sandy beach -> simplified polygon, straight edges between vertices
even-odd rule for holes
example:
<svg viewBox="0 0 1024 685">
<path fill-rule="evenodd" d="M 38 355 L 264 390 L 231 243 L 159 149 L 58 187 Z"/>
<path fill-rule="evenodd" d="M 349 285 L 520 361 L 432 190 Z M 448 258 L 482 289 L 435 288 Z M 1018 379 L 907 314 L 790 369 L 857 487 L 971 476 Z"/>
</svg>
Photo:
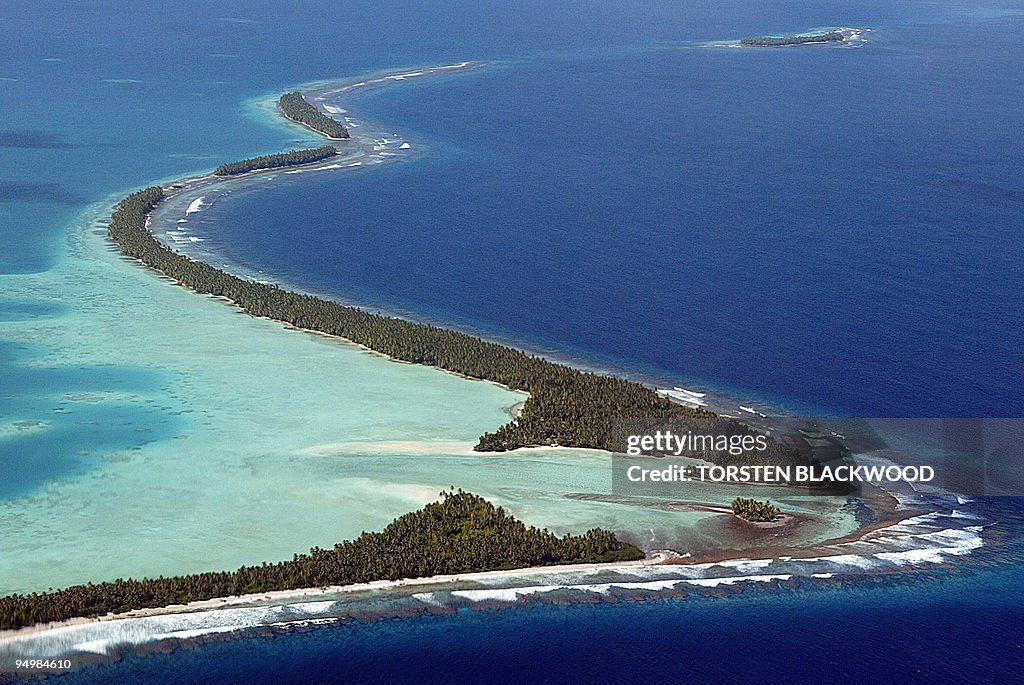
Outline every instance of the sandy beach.
<svg viewBox="0 0 1024 685">
<path fill-rule="evenodd" d="M 63 621 L 36 625 L 16 630 L 0 631 L 0 645 L 6 640 L 42 633 L 63 627 L 90 623 L 199 612 L 236 607 L 311 601 L 329 595 L 409 587 L 418 587 L 515 578 L 523 578 L 557 572 L 583 572 L 634 566 L 641 567 L 668 563 L 679 558 L 670 552 L 656 554 L 640 561 L 559 565 L 432 576 L 427 577 L 376 581 L 357 584 L 326 586 L 221 597 L 165 607 L 140 609 L 118 614 L 109 614 L 92 618 L 76 618 Z"/>
</svg>

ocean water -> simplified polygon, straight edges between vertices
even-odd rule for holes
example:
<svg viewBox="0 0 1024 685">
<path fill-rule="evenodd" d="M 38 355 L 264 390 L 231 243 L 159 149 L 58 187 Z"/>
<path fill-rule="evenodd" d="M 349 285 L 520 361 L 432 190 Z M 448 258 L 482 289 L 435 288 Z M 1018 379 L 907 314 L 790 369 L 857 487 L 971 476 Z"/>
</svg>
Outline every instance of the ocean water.
<svg viewBox="0 0 1024 685">
<path fill-rule="evenodd" d="M 777 407 L 851 414 L 1014 416 L 1023 408 L 1012 370 L 1021 366 L 1021 158 L 1020 2 L 733 2 L 701 6 L 654 2 L 398 3 L 136 3 L 36 3 L 3 8 L 0 21 L 0 459 L 0 592 L 29 591 L 86 580 L 220 568 L 274 559 L 376 528 L 453 484 L 488 496 L 528 521 L 564 532 L 600 525 L 627 531 L 649 545 L 740 544 L 701 512 L 669 512 L 604 501 L 610 477 L 602 455 L 557 450 L 486 458 L 468 452 L 477 435 L 502 423 L 519 395 L 293 332 L 176 288 L 112 254 L 101 233 L 111 202 L 133 188 L 210 169 L 221 162 L 310 143 L 310 136 L 267 118 L 252 103 L 296 84 L 391 69 L 478 60 L 482 69 L 373 91 L 345 103 L 360 117 L 393 128 L 413 143 L 413 159 L 371 170 L 278 182 L 203 210 L 212 229 L 202 245 L 282 281 L 473 330 L 609 368 L 727 391 Z M 839 589 L 759 590 L 724 599 L 527 607 L 350 625 L 138 656 L 72 676 L 80 682 L 223 682 L 230 671 L 242 682 L 334 680 L 624 681 L 648 670 L 705 681 L 726 678 L 723 662 L 760 679 L 812 682 L 823 667 L 854 681 L 938 678 L 940 666 L 1004 681 L 1022 651 L 1008 626 L 1021 605 L 1019 553 L 986 544 L 971 570 Z M 872 27 L 869 41 L 859 48 L 749 51 L 701 48 L 700 42 L 829 25 Z M 840 505 L 793 497 L 787 507 L 815 509 L 829 526 L 808 535 L 843 534 L 857 523 Z M 1020 513 L 1013 502 L 982 505 L 986 535 L 1020 537 L 995 525 Z M 702 491 L 693 496 L 726 502 L 728 492 Z"/>
<path fill-rule="evenodd" d="M 500 62 L 473 73 L 397 85 L 340 102 L 359 116 L 414 138 L 426 158 L 385 168 L 285 181 L 259 192 L 226 198 L 209 210 L 210 236 L 229 260 L 280 277 L 290 284 L 466 327 L 553 353 L 662 379 L 665 384 L 693 383 L 804 411 L 862 416 L 1019 416 L 1024 404 L 1010 369 L 1024 365 L 1019 275 L 1024 255 L 1017 239 L 1024 215 L 1020 176 L 1023 85 L 1018 76 L 1021 19 L 1003 18 L 941 24 L 891 25 L 869 20 L 868 42 L 855 49 L 743 50 L 692 47 L 681 40 L 628 51 L 592 50 Z M 704 39 L 726 38 L 754 30 L 744 23 L 723 34 L 703 27 Z"/>
<path fill-rule="evenodd" d="M 165 684 L 206 683 L 410 682 L 539 683 L 632 683 L 642 674 L 664 681 L 731 682 L 739 678 L 755 678 L 764 682 L 808 683 L 941 682 L 953 678 L 971 683 L 988 679 L 1011 683 L 1019 672 L 1021 643 L 1014 635 L 1021 604 L 1006 604 L 989 597 L 959 601 L 925 590 L 813 591 L 721 600 L 655 600 L 624 605 L 544 606 L 493 612 L 461 611 L 455 615 L 395 620 L 369 625 L 331 627 L 275 638 L 253 637 L 164 654 L 130 657 L 115 667 L 100 668 L 58 682 L 109 683 L 132 681 Z M 985 625 L 991 632 L 965 650 L 963 625 Z"/>
</svg>

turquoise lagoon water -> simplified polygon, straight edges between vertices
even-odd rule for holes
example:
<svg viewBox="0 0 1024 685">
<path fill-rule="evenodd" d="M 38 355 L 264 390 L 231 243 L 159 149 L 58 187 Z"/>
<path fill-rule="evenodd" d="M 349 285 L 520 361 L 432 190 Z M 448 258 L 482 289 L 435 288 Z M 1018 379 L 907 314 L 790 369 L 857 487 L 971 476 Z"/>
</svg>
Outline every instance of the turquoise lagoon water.
<svg viewBox="0 0 1024 685">
<path fill-rule="evenodd" d="M 56 311 L 39 311 L 2 324 L 5 336 L 4 445 L 8 491 L 0 512 L 0 528 L 5 547 L 0 566 L 5 591 L 24 591 L 100 578 L 190 571 L 274 559 L 380 528 L 397 515 L 422 505 L 453 484 L 489 496 L 534 523 L 569 532 L 600 525 L 642 533 L 648 545 L 708 546 L 710 533 L 695 530 L 709 515 L 648 510 L 563 496 L 609 492 L 610 472 L 606 455 L 557 449 L 499 456 L 474 455 L 470 449 L 479 435 L 509 419 L 507 410 L 523 397 L 488 383 L 467 381 L 436 370 L 394 362 L 320 336 L 284 330 L 278 323 L 251 319 L 216 299 L 199 297 L 121 259 L 106 246 L 99 223 L 74 226 L 59 268 L 37 274 L 2 277 L 11 297 L 62 304 Z M 856 524 L 851 514 L 835 513 L 835 528 L 847 531 Z M 693 495 L 725 503 L 727 489 Z"/>
<path fill-rule="evenodd" d="M 474 328 L 604 365 L 714 383 L 775 403 L 852 410 L 870 407 L 1012 415 L 1021 407 L 1009 370 L 1019 362 L 1014 230 L 1018 225 L 1016 87 L 986 88 L 1015 64 L 1021 3 L 867 2 L 824 7 L 813 1 L 770 5 L 740 0 L 711 8 L 659 3 L 475 3 L 472 7 L 359 2 L 291 7 L 291 3 L 139 4 L 128 14 L 115 2 L 81 8 L 46 2 L 5 8 L 0 20 L 0 107 L 0 593 L 114 577 L 221 568 L 274 559 L 379 527 L 454 484 L 490 497 L 527 521 L 563 532 L 599 525 L 629 532 L 638 543 L 698 550 L 714 544 L 757 545 L 722 528 L 713 516 L 600 501 L 611 485 L 605 456 L 559 449 L 484 457 L 469 452 L 478 435 L 504 422 L 520 396 L 497 387 L 386 360 L 352 347 L 244 316 L 221 302 L 193 295 L 117 257 L 101 236 L 111 202 L 140 185 L 206 171 L 221 162 L 310 143 L 308 134 L 269 118 L 253 102 L 297 84 L 389 69 L 479 60 L 492 65 L 471 74 L 377 91 L 356 102 L 357 112 L 414 140 L 417 160 L 310 183 L 280 183 L 224 209 L 224 256 L 308 287 Z M 687 191 L 708 202 L 684 207 L 636 156 L 610 155 L 622 165 L 602 171 L 604 188 L 639 179 L 659 200 L 640 213 L 669 219 L 742 205 L 738 193 L 757 171 L 739 163 L 762 132 L 831 150 L 827 117 L 774 123 L 754 98 L 758 87 L 803 74 L 798 93 L 821 95 L 848 64 L 860 64 L 842 111 L 863 118 L 898 110 L 894 131 L 929 110 L 950 115 L 922 126 L 900 165 L 870 146 L 861 160 L 846 146 L 828 169 L 859 182 L 890 170 L 899 187 L 866 186 L 899 211 L 895 219 L 878 206 L 834 201 L 843 179 L 786 161 L 815 191 L 789 208 L 794 191 L 775 176 L 756 186 L 764 201 L 722 236 L 765 250 L 771 263 L 806 265 L 812 279 L 795 282 L 813 306 L 801 312 L 773 311 L 773 298 L 791 295 L 768 280 L 708 283 L 683 279 L 681 295 L 711 292 L 731 312 L 771 312 L 776 334 L 751 355 L 743 319 L 703 320 L 673 300 L 644 299 L 650 280 L 631 282 L 613 318 L 577 305 L 620 282 L 596 270 L 560 289 L 537 285 L 563 282 L 549 261 L 529 270 L 531 250 L 564 259 L 573 244 L 546 230 L 533 245 L 501 222 L 509 216 L 476 190 L 504 199 L 509 174 L 550 227 L 575 215 L 565 197 L 585 197 L 599 216 L 601 192 L 572 175 L 552 192 L 512 166 L 481 176 L 495 150 L 515 150 L 516 115 L 498 146 L 487 146 L 494 127 L 471 110 L 553 114 L 548 129 L 566 137 L 533 139 L 531 163 L 563 155 L 586 167 L 611 153 L 563 116 L 559 93 L 570 92 L 595 127 L 619 113 L 608 105 L 669 106 L 648 122 L 615 121 L 615 131 L 673 124 L 680 111 L 703 113 L 685 134 L 721 196 L 690 179 Z M 544 636 L 592 634 L 577 652 L 591 656 L 614 634 L 670 636 L 666 626 L 708 626 L 709 617 L 666 602 L 657 609 L 511 611 L 490 622 L 461 607 L 456 617 L 385 623 L 353 642 L 346 630 L 290 640 L 230 641 L 228 663 L 243 679 L 260 680 L 240 664 L 288 663 L 295 681 L 331 674 L 302 668 L 316 652 L 373 668 L 398 645 L 412 664 L 447 653 L 418 675 L 436 682 L 455 672 L 509 681 L 528 659 L 563 683 L 587 669 L 553 640 L 506 660 L 488 646 L 515 643 L 533 626 Z M 969 578 L 984 598 L 965 602 L 963 584 L 937 584 L 935 603 L 895 587 L 908 611 L 877 625 L 882 596 L 856 590 L 840 623 L 875 645 L 922 625 L 957 631 L 969 640 L 913 639 L 901 663 L 920 666 L 922 655 L 942 656 L 957 665 L 1014 654 L 971 639 L 1006 627 L 1008 619 L 992 607 L 1019 607 L 1004 565 L 1020 565 L 1003 547 Z M 985 536 L 1017 536 L 998 527 L 1020 513 L 1016 502 L 989 508 L 955 500 L 932 503 L 942 514 L 879 539 L 830 551 L 835 568 L 916 567 L 976 553 Z M 710 56 L 724 71 L 687 72 L 700 42 L 838 24 L 874 27 L 875 38 L 854 61 L 840 51 Z M 274 234 L 296 219 L 295 235 L 318 237 L 355 209 L 361 234 L 325 236 L 351 242 L 350 263 L 322 261 L 306 272 L 284 262 Z M 782 631 L 765 645 L 783 657 L 803 654 L 794 637 L 840 638 L 816 624 L 824 609 L 809 594 L 770 594 Z M 795 255 L 781 242 L 765 244 L 756 221 L 825 206 L 835 223 L 831 241 Z M 210 649 L 83 674 L 82 678 L 211 682 Z M 905 109 L 873 109 L 900 95 L 878 80 L 892 68 L 936 97 L 966 83 L 970 97 Z M 736 600 L 715 625 L 729 659 L 752 643 L 741 629 L 763 605 Z M 830 244 L 870 256 L 903 218 L 915 229 L 882 256 L 881 272 L 829 260 Z M 788 508 L 819 510 L 827 525 L 805 532 L 807 542 L 854 527 L 852 511 L 795 497 L 781 497 Z M 743 134 L 724 172 L 701 141 L 712 140 L 716 122 Z M 438 198 L 455 219 L 441 226 L 403 223 Z M 594 246 L 620 244 L 621 235 L 602 230 L 580 236 L 582 253 L 606 268 Z M 908 207 L 894 201 L 923 177 L 935 202 Z M 637 328 L 635 304 L 655 301 L 662 329 Z M 865 325 L 846 327 L 856 293 L 870 285 Z M 794 660 L 753 657 L 731 663 L 741 672 L 765 663 L 792 674 Z M 686 668 L 656 653 L 645 664 L 682 676 Z M 909 286 L 901 283 L 901 249 L 919 262 Z M 849 376 L 849 359 L 865 349 L 868 375 Z M 950 262 L 968 227 L 977 251 Z M 482 214 L 498 228 L 486 237 L 467 229 Z M 428 249 L 433 228 L 460 250 Z M 612 679 L 634 677 L 637 660 L 621 660 Z M 702 255 L 720 234 L 687 237 Z M 641 152 L 665 154 L 657 138 L 641 136 Z M 827 339 L 808 335 L 807 321 L 831 325 Z M 702 331 L 723 343 L 686 351 Z M 693 498 L 725 502 L 732 493 L 707 489 Z M 635 244 L 648 257 L 671 235 Z M 480 660 L 465 630 L 478 634 L 488 657 Z M 870 671 L 856 658 L 847 672 L 867 681 Z M 772 369 L 751 382 L 750 363 Z M 475 268 L 459 270 L 481 245 Z M 681 263 L 667 258 L 658 279 Z M 721 573 L 758 573 L 758 564 Z M 614 98 L 604 81 L 619 75 Z M 300 196 L 322 204 L 288 205 Z"/>
<path fill-rule="evenodd" d="M 154 5 L 128 18 L 113 4 L 84 9 L 42 4 L 32 9 L 12 9 L 1 19 L 10 43 L 0 68 L 0 96 L 5 109 L 1 187 L 0 320 L 0 456 L 4 470 L 0 488 L 0 591 L 23 591 L 115 576 L 182 572 L 277 558 L 376 528 L 453 484 L 494 497 L 530 522 L 564 531 L 600 525 L 631 530 L 648 545 L 705 546 L 719 531 L 702 529 L 709 515 L 643 509 L 564 496 L 608 493 L 608 468 L 601 455 L 558 452 L 491 457 L 466 454 L 478 435 L 508 420 L 506 409 L 522 398 L 490 385 L 465 381 L 433 370 L 394 364 L 363 352 L 243 316 L 221 303 L 196 297 L 115 256 L 100 235 L 111 202 L 139 185 L 208 169 L 221 161 L 308 143 L 309 134 L 267 118 L 247 103 L 300 82 L 409 64 L 439 64 L 581 48 L 581 43 L 633 51 L 645 26 L 622 32 L 614 17 L 570 10 L 551 26 L 540 11 L 508 10 L 524 33 L 510 36 L 483 14 L 472 16 L 464 43 L 407 39 L 410 26 L 422 39 L 446 21 L 428 11 L 373 5 L 372 14 L 392 41 L 384 57 L 376 48 L 381 36 L 342 40 L 330 32 L 312 32 L 306 43 L 280 45 L 276 33 L 309 17 L 283 3 L 266 9 L 276 21 L 250 17 L 242 8 L 180 9 Z M 844 532 L 856 525 L 852 515 L 827 504 L 832 530 Z M 372 10 L 356 3 L 341 10 L 355 25 Z M 694 493 L 695 497 L 726 502 L 728 492 Z M 564 42 L 580 28 L 593 35 Z M 732 33 L 728 21 L 714 33 Z M 525 284 L 510 278 L 510 291 Z"/>
</svg>

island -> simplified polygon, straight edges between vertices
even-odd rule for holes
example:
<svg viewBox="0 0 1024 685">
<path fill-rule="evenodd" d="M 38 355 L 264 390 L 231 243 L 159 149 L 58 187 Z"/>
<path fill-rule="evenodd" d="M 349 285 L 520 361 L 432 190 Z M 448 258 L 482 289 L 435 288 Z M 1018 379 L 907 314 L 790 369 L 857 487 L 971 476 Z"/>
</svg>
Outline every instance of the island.
<svg viewBox="0 0 1024 685">
<path fill-rule="evenodd" d="M 768 501 L 757 501 L 752 499 L 737 497 L 731 503 L 731 509 L 736 516 L 746 521 L 753 523 L 766 523 L 774 521 L 780 516 L 781 512 L 779 508 Z"/>
<path fill-rule="evenodd" d="M 226 176 L 243 174 L 252 171 L 307 164 L 324 160 L 338 154 L 338 150 L 334 146 L 326 145 L 316 148 L 299 150 L 256 157 L 222 165 L 216 168 L 213 173 L 217 176 Z"/>
<path fill-rule="evenodd" d="M 755 47 L 770 47 L 828 43 L 845 42 L 845 35 L 840 31 L 834 30 L 825 33 L 806 35 L 796 35 L 781 37 L 748 37 L 740 40 L 740 45 Z"/>
<path fill-rule="evenodd" d="M 642 550 L 618 540 L 612 532 L 594 528 L 583 534 L 558 537 L 544 528 L 529 527 L 481 497 L 460 490 L 441 492 L 441 499 L 393 521 L 380 532 L 365 532 L 354 540 L 339 543 L 330 549 L 312 548 L 308 554 L 296 554 L 290 561 L 242 567 L 231 572 L 208 572 L 167 578 L 119 579 L 111 582 L 91 583 L 43 593 L 10 595 L 0 598 L 0 630 L 10 630 L 43 623 L 173 605 L 235 595 L 463 573 L 579 563 L 609 563 L 644 559 Z"/>
<path fill-rule="evenodd" d="M 282 114 L 290 120 L 305 126 L 333 140 L 346 140 L 350 138 L 349 132 L 341 123 L 326 115 L 306 100 L 300 92 L 296 91 L 282 95 L 278 102 L 278 107 Z"/>
<path fill-rule="evenodd" d="M 761 434 L 742 422 L 703 409 L 677 405 L 641 383 L 580 370 L 458 331 L 374 313 L 308 294 L 286 290 L 276 285 L 238 277 L 175 251 L 154 237 L 147 224 L 150 214 L 165 198 L 165 190 L 157 185 L 134 193 L 118 203 L 108 227 L 108 236 L 123 253 L 196 292 L 227 299 L 252 316 L 278 320 L 294 328 L 336 336 L 400 361 L 436 367 L 468 378 L 491 381 L 528 395 L 518 416 L 496 430 L 482 435 L 474 450 L 500 452 L 522 447 L 549 446 L 588 448 L 614 451 L 613 425 L 616 419 L 673 421 L 696 434 L 756 436 Z M 705 452 L 700 458 L 718 465 L 742 464 L 805 465 L 814 463 L 806 451 L 770 438 L 765 449 Z"/>
</svg>

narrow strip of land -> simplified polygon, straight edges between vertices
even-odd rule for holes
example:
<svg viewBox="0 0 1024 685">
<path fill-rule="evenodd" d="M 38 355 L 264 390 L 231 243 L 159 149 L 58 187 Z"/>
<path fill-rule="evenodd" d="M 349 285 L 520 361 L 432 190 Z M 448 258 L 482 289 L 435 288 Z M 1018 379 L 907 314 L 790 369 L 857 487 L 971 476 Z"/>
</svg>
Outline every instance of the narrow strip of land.
<svg viewBox="0 0 1024 685">
<path fill-rule="evenodd" d="M 108 227 L 108 235 L 124 253 L 197 292 L 226 298 L 251 315 L 281 321 L 292 326 L 340 337 L 398 360 L 436 367 L 472 378 L 492 381 L 529 394 L 519 415 L 492 433 L 485 433 L 474 448 L 479 451 L 502 451 L 530 446 L 559 446 L 613 450 L 613 429 L 616 419 L 676 421 L 695 434 L 756 435 L 756 431 L 740 422 L 702 409 L 680 406 L 657 394 L 653 389 L 632 381 L 585 372 L 464 333 L 369 312 L 306 294 L 288 291 L 271 284 L 246 280 L 174 251 L 155 238 L 148 229 L 148 216 L 165 198 L 163 187 L 153 187 L 134 193 L 119 204 Z M 779 442 L 768 442 L 768 449 L 733 454 L 719 451 L 709 451 L 701 457 L 713 463 L 808 464 L 807 455 Z"/>
<path fill-rule="evenodd" d="M 286 118 L 302 125 L 333 140 L 347 140 L 351 136 L 344 125 L 323 113 L 305 99 L 301 92 L 296 91 L 282 95 L 278 102 L 278 109 Z"/>
<path fill-rule="evenodd" d="M 642 550 L 620 541 L 609 531 L 594 528 L 583 534 L 558 537 L 549 531 L 527 526 L 481 497 L 460 491 L 441 493 L 443 499 L 397 519 L 378 533 L 364 533 L 354 540 L 341 542 L 330 549 L 314 548 L 287 561 L 243 567 L 231 572 L 207 572 L 167 578 L 119 579 L 109 582 L 79 585 L 56 591 L 0 597 L 0 629 L 15 629 L 36 624 L 193 602 L 219 597 L 321 586 L 344 585 L 467 572 L 509 569 L 541 565 L 634 561 L 645 558 Z"/>
<path fill-rule="evenodd" d="M 336 156 L 339 151 L 333 146 L 328 145 L 316 148 L 279 153 L 252 158 L 222 165 L 212 173 L 216 176 L 229 176 L 243 174 L 251 171 L 272 169 L 284 167 L 305 165 L 321 161 Z"/>
</svg>

